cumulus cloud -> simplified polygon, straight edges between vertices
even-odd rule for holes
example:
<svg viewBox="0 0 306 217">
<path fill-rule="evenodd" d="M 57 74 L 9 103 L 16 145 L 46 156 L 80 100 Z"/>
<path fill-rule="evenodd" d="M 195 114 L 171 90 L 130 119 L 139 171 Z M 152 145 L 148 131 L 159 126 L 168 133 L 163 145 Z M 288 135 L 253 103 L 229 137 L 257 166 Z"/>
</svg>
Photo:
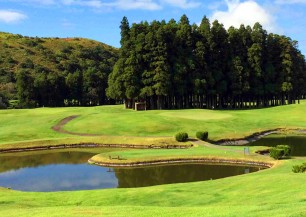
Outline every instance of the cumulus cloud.
<svg viewBox="0 0 306 217">
<path fill-rule="evenodd" d="M 275 3 L 280 4 L 306 4 L 306 0 L 276 0 Z"/>
<path fill-rule="evenodd" d="M 28 17 L 24 14 L 19 12 L 8 10 L 0 10 L 0 22 L 9 23 L 14 23 L 18 22 L 27 18 Z"/>
<path fill-rule="evenodd" d="M 224 24 L 225 28 L 229 28 L 231 26 L 238 28 L 241 24 L 253 26 L 257 22 L 261 23 L 262 26 L 269 31 L 274 32 L 280 32 L 275 22 L 274 17 L 270 14 L 268 10 L 261 6 L 253 0 L 249 0 L 241 2 L 238 0 L 225 0 L 227 7 L 227 11 L 222 11 L 216 10 L 211 17 L 212 20 L 217 20 Z"/>
</svg>

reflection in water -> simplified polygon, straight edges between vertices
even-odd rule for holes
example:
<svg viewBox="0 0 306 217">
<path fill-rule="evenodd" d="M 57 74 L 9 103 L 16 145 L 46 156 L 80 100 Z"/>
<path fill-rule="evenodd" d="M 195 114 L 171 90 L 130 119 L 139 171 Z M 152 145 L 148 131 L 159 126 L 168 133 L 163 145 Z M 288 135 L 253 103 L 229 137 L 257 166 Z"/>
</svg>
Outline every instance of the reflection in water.
<svg viewBox="0 0 306 217">
<path fill-rule="evenodd" d="M 118 179 L 119 188 L 143 187 L 157 185 L 161 184 L 182 183 L 218 179 L 238 175 L 257 171 L 261 168 L 251 167 L 237 166 L 223 165 L 201 164 L 179 164 L 177 165 L 168 165 L 149 167 L 138 168 L 134 168 L 114 169 L 116 176 Z"/>
<path fill-rule="evenodd" d="M 79 150 L 51 151 L 36 152 L 9 154 L 0 155 L 0 186 L 9 187 L 16 190 L 31 191 L 52 191 L 83 190 L 109 188 L 121 188 L 140 187 L 164 184 L 200 181 L 227 177 L 251 172 L 258 171 L 259 168 L 252 167 L 217 165 L 189 164 L 169 165 L 139 168 L 110 168 L 95 166 L 87 164 L 87 160 L 97 153 L 108 152 L 112 150 L 100 149 L 88 151 L 80 149 Z"/>
<path fill-rule="evenodd" d="M 271 135 L 273 136 L 268 136 L 263 138 L 259 140 L 249 144 L 251 146 L 263 146 L 274 147 L 278 145 L 288 145 L 291 147 L 292 151 L 292 156 L 306 156 L 306 136 L 297 136 L 277 135 Z"/>
</svg>

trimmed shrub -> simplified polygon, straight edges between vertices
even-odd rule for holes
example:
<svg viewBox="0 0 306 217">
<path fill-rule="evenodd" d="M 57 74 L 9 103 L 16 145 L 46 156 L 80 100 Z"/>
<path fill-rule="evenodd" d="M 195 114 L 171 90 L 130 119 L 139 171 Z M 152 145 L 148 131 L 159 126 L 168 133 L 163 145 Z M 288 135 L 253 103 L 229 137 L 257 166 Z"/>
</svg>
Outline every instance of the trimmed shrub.
<svg viewBox="0 0 306 217">
<path fill-rule="evenodd" d="M 282 158 L 284 154 L 284 150 L 282 149 L 275 148 L 271 148 L 270 151 L 270 157 L 274 158 L 274 159 L 278 160 Z"/>
<path fill-rule="evenodd" d="M 286 145 L 279 145 L 275 147 L 270 149 L 270 157 L 271 157 L 278 160 L 285 157 L 289 157 L 291 153 L 291 149 L 290 146 Z"/>
<path fill-rule="evenodd" d="M 177 133 L 175 136 L 176 141 L 180 142 L 184 142 L 187 141 L 188 137 L 188 134 L 184 132 L 179 132 L 181 133 Z"/>
<path fill-rule="evenodd" d="M 295 173 L 302 173 L 306 172 L 306 163 L 301 164 L 303 165 L 295 165 L 292 167 L 292 171 Z"/>
<path fill-rule="evenodd" d="M 196 138 L 201 139 L 199 140 L 206 141 L 208 138 L 208 132 L 204 131 L 206 132 L 196 132 Z"/>
<path fill-rule="evenodd" d="M 285 150 L 284 151 L 284 156 L 282 157 L 287 157 L 291 155 L 291 147 L 287 145 L 279 145 L 275 146 L 279 149 Z"/>
</svg>

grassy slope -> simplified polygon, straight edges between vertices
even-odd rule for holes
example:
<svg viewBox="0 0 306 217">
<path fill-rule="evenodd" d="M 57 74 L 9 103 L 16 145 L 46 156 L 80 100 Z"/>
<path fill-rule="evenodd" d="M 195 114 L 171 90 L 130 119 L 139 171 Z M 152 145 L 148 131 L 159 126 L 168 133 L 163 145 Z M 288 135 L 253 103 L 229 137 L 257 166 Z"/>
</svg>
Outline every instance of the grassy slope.
<svg viewBox="0 0 306 217">
<path fill-rule="evenodd" d="M 4 110 L 0 111 L 0 147 L 4 144 L 23 141 L 70 138 L 75 136 L 64 135 L 52 131 L 51 127 L 64 118 L 71 115 L 82 115 L 66 125 L 65 129 L 75 132 L 86 133 L 92 133 L 108 135 L 133 136 L 172 136 L 179 131 L 186 131 L 193 137 L 195 132 L 201 130 L 208 130 L 210 134 L 210 139 L 235 138 L 245 136 L 262 130 L 280 127 L 297 127 L 306 128 L 306 118 L 305 114 L 306 106 L 306 101 L 302 101 L 301 105 L 293 105 L 255 110 L 229 111 L 221 111 L 199 110 L 148 111 L 138 112 L 123 109 L 123 106 L 109 106 L 85 108 L 43 108 L 26 110 Z M 110 143 L 113 139 L 107 138 Z"/>
<path fill-rule="evenodd" d="M 17 192 L 0 188 L 0 216 L 84 216 L 125 216 L 128 212 L 128 216 L 205 216 L 240 216 L 306 216 L 306 190 L 305 183 L 306 179 L 305 174 L 295 174 L 291 172 L 292 165 L 301 162 L 301 160 L 296 159 L 278 162 L 275 168 L 261 171 L 256 173 L 211 181 L 169 185 L 165 185 L 134 189 L 116 189 L 70 192 L 38 193 L 31 193 Z M 222 150 L 199 147 L 188 150 L 169 150 L 167 154 L 185 156 L 200 154 L 204 156 L 215 155 L 226 155 Z M 166 155 L 163 151 L 157 150 L 149 150 L 143 151 L 135 150 L 131 152 L 124 152 L 123 155 L 131 157 L 136 155 L 145 156 L 147 155 L 154 156 Z M 226 157 L 238 157 L 239 153 L 228 151 Z M 249 156 L 250 159 L 259 158 L 256 156 Z M 239 158 L 244 158 L 241 153 Z"/>
<path fill-rule="evenodd" d="M 98 133 L 102 133 L 110 135 L 139 135 L 146 136 L 150 135 L 163 136 L 170 136 L 179 131 L 186 131 L 193 137 L 196 131 L 205 130 L 209 131 L 211 139 L 232 138 L 249 135 L 255 132 L 280 127 L 299 127 L 306 128 L 306 117 L 304 114 L 306 107 L 306 101 L 302 101 L 302 105 L 294 105 L 256 110 L 228 111 L 192 110 L 158 111 L 145 111 L 141 112 L 127 111 L 122 111 L 118 108 L 114 109 L 105 109 L 100 113 L 87 116 L 83 116 L 67 125 L 65 129 L 77 132 Z M 83 125 L 95 125 L 95 127 L 83 129 Z"/>
<path fill-rule="evenodd" d="M 115 189 L 71 192 L 37 193 L 18 192 L 0 188 L 0 216 L 127 216 L 180 216 L 302 216 L 306 216 L 306 199 L 305 174 L 295 174 L 290 171 L 293 164 L 298 164 L 306 160 L 304 157 L 296 159 L 283 161 L 273 168 L 256 173 L 217 180 L 184 184 L 166 185 L 135 189 Z M 292 127 L 306 127 L 304 113 L 306 105 L 304 100 L 301 105 L 296 105 L 258 110 L 236 111 L 215 111 L 197 110 L 175 111 L 158 111 L 138 112 L 123 110 L 121 106 L 111 106 L 88 108 L 58 108 L 54 109 L 46 108 L 27 110 L 12 110 L 0 111 L 0 147 L 14 147 L 18 141 L 29 141 L 50 139 L 56 141 L 73 140 L 78 141 L 102 139 L 102 137 L 82 139 L 76 136 L 67 136 L 53 132 L 50 128 L 61 119 L 70 115 L 82 114 L 80 118 L 73 120 L 65 129 L 83 132 L 90 132 L 112 134 L 139 135 L 139 131 L 143 135 L 170 135 L 179 130 L 187 131 L 191 134 L 198 129 L 208 129 L 214 138 L 223 138 L 227 136 L 242 136 L 256 130 L 283 126 Z M 203 146 L 185 150 L 134 150 L 126 152 L 119 151 L 113 154 L 118 154 L 127 159 L 136 159 L 165 158 L 179 156 L 203 156 L 229 158 L 244 158 L 241 147 L 231 147 L 226 150 L 209 148 Z M 271 161 L 271 159 L 260 156 L 249 156 L 251 160 Z M 126 141 L 135 142 L 145 141 L 148 139 L 126 137 Z M 111 137 L 110 142 L 123 137 Z M 174 126 L 162 128 L 159 133 L 159 126 Z M 142 129 L 138 129 L 142 124 L 146 125 Z"/>
<path fill-rule="evenodd" d="M 17 62 L 11 65 L 6 62 L 0 62 L 0 67 L 6 69 L 10 71 L 15 71 L 18 67 L 18 65 L 28 59 L 31 59 L 35 65 L 40 65 L 47 68 L 51 71 L 58 71 L 56 61 L 50 57 L 51 53 L 53 56 L 69 46 L 73 50 L 77 50 L 81 48 L 94 48 L 98 46 L 108 53 L 115 54 L 118 52 L 117 49 L 103 43 L 88 39 L 80 38 L 43 38 L 25 37 L 18 35 L 8 33 L 0 32 L 0 54 L 3 58 L 10 57 Z M 34 41 L 35 45 L 31 45 Z M 38 47 L 39 44 L 42 47 Z"/>
</svg>

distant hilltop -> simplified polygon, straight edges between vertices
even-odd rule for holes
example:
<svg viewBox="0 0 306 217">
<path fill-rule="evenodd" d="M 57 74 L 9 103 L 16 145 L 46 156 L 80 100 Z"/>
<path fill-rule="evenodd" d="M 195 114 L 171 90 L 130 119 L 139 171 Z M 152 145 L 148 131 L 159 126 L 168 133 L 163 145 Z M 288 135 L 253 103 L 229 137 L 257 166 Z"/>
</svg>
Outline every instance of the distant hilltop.
<svg viewBox="0 0 306 217">
<path fill-rule="evenodd" d="M 72 105 L 96 105 L 105 103 L 105 90 L 107 83 L 108 74 L 112 71 L 113 66 L 118 58 L 118 49 L 97 41 L 81 38 L 48 38 L 30 37 L 14 34 L 0 32 L 0 95 L 6 102 L 10 100 L 19 99 L 19 107 L 53 106 Z"/>
</svg>

